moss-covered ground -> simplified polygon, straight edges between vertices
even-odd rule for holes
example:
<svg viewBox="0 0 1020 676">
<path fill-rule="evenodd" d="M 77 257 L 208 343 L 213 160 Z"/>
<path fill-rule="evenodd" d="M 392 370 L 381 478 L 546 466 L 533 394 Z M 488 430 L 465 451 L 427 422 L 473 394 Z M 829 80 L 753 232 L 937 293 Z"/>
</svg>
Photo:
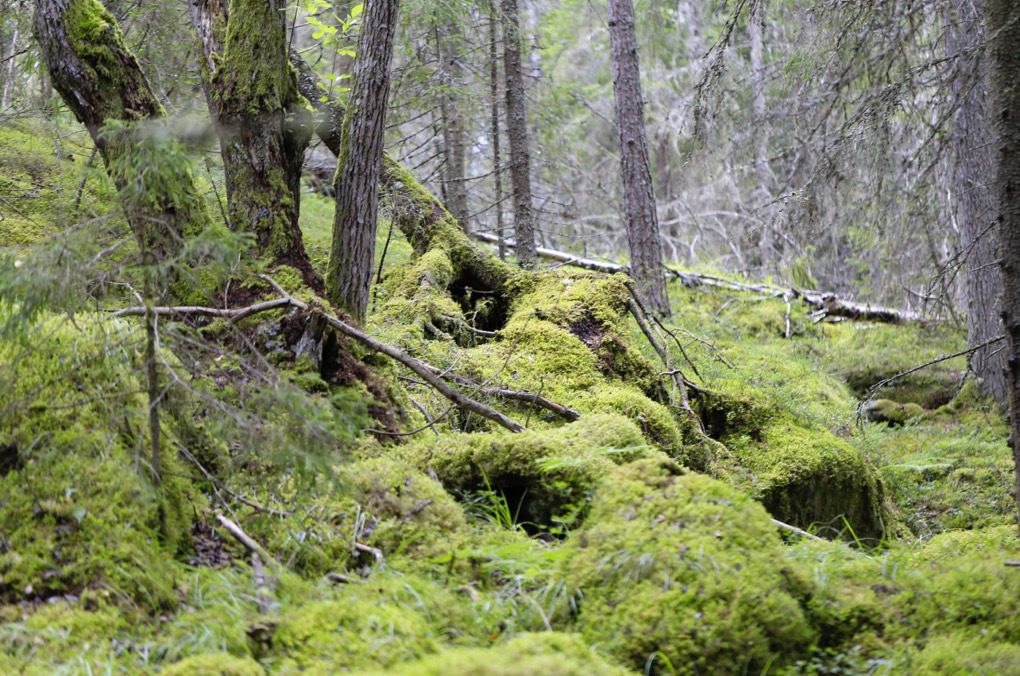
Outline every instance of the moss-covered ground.
<svg viewBox="0 0 1020 676">
<path fill-rule="evenodd" d="M 629 313 L 626 280 L 563 268 L 525 275 L 466 248 L 444 217 L 430 223 L 433 249 L 381 221 L 377 249 L 381 271 L 366 329 L 374 336 L 432 364 L 465 393 L 500 410 L 528 428 L 520 435 L 455 408 L 409 372 L 328 331 L 312 314 L 279 309 L 237 322 L 161 320 L 159 345 L 161 467 L 155 479 L 143 321 L 107 311 L 134 301 L 112 258 L 59 279 L 24 264 L 60 259 L 46 244 L 85 161 L 54 155 L 20 127 L 0 132 L 7 183 L 39 182 L 39 200 L 8 191 L 2 198 L 22 200 L 0 264 L 0 673 L 328 674 L 737 674 L 1014 673 L 1020 670 L 1020 578 L 1010 563 L 1020 559 L 1003 411 L 979 396 L 962 360 L 950 360 L 894 381 L 859 407 L 872 384 L 963 345 L 961 333 L 944 324 L 893 326 L 815 321 L 798 301 L 727 290 L 671 287 L 674 315 L 657 330 L 669 354 L 665 364 Z M 324 271 L 332 221 L 329 200 L 307 194 L 301 221 L 313 265 Z M 234 270 L 228 298 L 236 305 L 273 297 L 271 288 Z M 81 207 L 112 214 L 114 196 L 99 177 L 88 178 Z M 224 528 L 222 518 L 239 524 L 272 558 L 259 561 Z M 315 301 L 294 270 L 269 272 L 295 296 Z M 520 393 L 539 395 L 573 411 L 566 416 L 523 399 Z M 687 378 L 687 409 L 668 371 Z M 776 519 L 820 537 L 808 539 L 776 524 Z"/>
</svg>

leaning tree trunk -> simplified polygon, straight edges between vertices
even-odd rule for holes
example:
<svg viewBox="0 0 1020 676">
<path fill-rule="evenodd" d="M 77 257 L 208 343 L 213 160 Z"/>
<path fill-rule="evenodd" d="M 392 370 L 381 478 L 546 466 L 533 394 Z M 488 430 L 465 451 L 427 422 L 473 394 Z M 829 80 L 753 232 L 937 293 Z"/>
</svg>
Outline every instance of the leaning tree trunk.
<svg viewBox="0 0 1020 676">
<path fill-rule="evenodd" d="M 344 119 L 336 180 L 336 206 L 331 250 L 327 273 L 327 294 L 334 303 L 348 311 L 358 322 L 365 323 L 373 265 L 378 203 L 378 186 L 384 149 L 385 117 L 389 91 L 390 73 L 399 0 L 367 0 L 364 21 L 359 39 L 349 106 Z"/>
<path fill-rule="evenodd" d="M 1001 254 L 999 259 L 1003 285 L 1002 316 L 1007 338 L 1007 383 L 1011 431 L 1010 437 L 1016 469 L 1015 497 L 1020 508 L 1020 113 L 1020 88 L 1016 85 L 1020 77 L 1020 7 L 1012 0 L 986 0 L 985 15 L 986 34 L 989 38 L 989 82 L 991 117 L 993 124 L 993 143 L 996 150 L 995 165 L 995 213 L 1000 235 Z"/>
<path fill-rule="evenodd" d="M 537 259 L 535 244 L 534 223 L 530 177 L 530 153 L 527 120 L 526 94 L 522 75 L 521 58 L 520 31 L 517 0 L 501 0 L 502 19 L 504 31 L 504 66 L 506 86 L 507 128 L 510 150 L 510 170 L 513 193 L 514 219 L 517 258 L 521 267 L 527 269 L 534 267 Z"/>
<path fill-rule="evenodd" d="M 1003 333 L 999 307 L 1003 281 L 995 263 L 998 258 L 998 233 L 994 226 L 994 196 L 988 177 L 988 167 L 993 166 L 995 155 L 988 106 L 987 60 L 984 51 L 984 33 L 979 7 L 970 1 L 957 4 L 957 16 L 948 18 L 947 55 L 957 59 L 958 71 L 951 84 L 952 104 L 958 106 L 951 137 L 953 154 L 953 205 L 960 229 L 965 261 L 964 283 L 969 347 L 978 346 Z M 1000 344 L 992 344 L 975 351 L 970 357 L 970 365 L 981 381 L 981 390 L 1003 404 L 1007 404 L 1006 353 Z"/>
<path fill-rule="evenodd" d="M 191 0 L 191 19 L 200 37 L 205 57 L 203 65 L 207 101 L 219 135 L 226 180 L 229 223 L 234 230 L 254 234 L 259 255 L 278 265 L 289 265 L 299 270 L 307 283 L 316 288 L 321 287 L 304 249 L 299 223 L 301 167 L 312 130 L 305 102 L 299 94 L 295 76 L 289 64 L 284 15 L 276 0 L 228 0 L 196 0 Z"/>
<path fill-rule="evenodd" d="M 663 271 L 663 256 L 654 196 L 643 115 L 643 108 L 633 8 L 631 0 L 608 0 L 608 11 L 614 93 L 616 105 L 616 123 L 620 145 L 624 206 L 631 262 L 631 273 L 655 314 L 669 316 L 670 310 Z"/>
<path fill-rule="evenodd" d="M 157 182 L 150 185 L 145 178 L 127 175 L 124 168 L 140 137 L 157 130 L 140 127 L 113 132 L 104 132 L 104 125 L 115 121 L 140 122 L 149 120 L 162 121 L 165 113 L 134 57 L 124 44 L 114 17 L 97 0 L 38 0 L 33 25 L 53 85 L 78 120 L 86 126 L 121 194 L 129 222 L 146 261 L 170 261 L 181 252 L 185 238 L 202 230 L 208 224 L 208 215 L 189 174 L 172 167 L 145 174 Z"/>
</svg>

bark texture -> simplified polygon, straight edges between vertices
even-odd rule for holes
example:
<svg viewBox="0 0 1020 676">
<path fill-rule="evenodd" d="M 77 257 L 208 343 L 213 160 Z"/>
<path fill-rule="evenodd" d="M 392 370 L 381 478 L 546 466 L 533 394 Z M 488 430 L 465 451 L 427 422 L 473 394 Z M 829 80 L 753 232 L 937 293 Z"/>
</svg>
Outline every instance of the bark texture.
<svg viewBox="0 0 1020 676">
<path fill-rule="evenodd" d="M 170 260 L 180 252 L 186 237 L 199 231 L 208 224 L 208 217 L 189 174 L 181 170 L 154 171 L 151 175 L 167 185 L 134 185 L 132 189 L 146 194 L 127 195 L 125 188 L 129 178 L 115 168 L 129 155 L 140 140 L 139 135 L 163 132 L 140 125 L 128 130 L 104 134 L 104 125 L 112 121 L 138 122 L 163 120 L 165 114 L 135 58 L 123 43 L 121 32 L 113 16 L 96 0 L 41 0 L 35 5 L 34 30 L 54 87 L 79 121 L 86 126 L 125 202 L 125 210 L 144 257 L 150 260 Z"/>
<path fill-rule="evenodd" d="M 953 102 L 958 107 L 952 133 L 953 168 L 952 207 L 960 229 L 965 259 L 964 282 L 969 347 L 977 346 L 1003 333 L 999 307 L 1002 291 L 1002 279 L 996 264 L 999 255 L 998 234 L 994 220 L 994 198 L 988 168 L 994 165 L 995 154 L 988 101 L 987 60 L 984 51 L 985 35 L 980 12 L 981 0 L 957 3 L 955 16 L 948 17 L 947 46 L 948 56 L 956 59 L 958 71 L 951 85 Z M 1003 405 L 1007 404 L 1006 352 L 1000 343 L 975 351 L 970 358 L 970 367 L 981 380 L 981 390 Z"/>
<path fill-rule="evenodd" d="M 520 30 L 517 0 L 501 0 L 504 52 L 504 64 L 506 91 L 507 125 L 510 155 L 510 169 L 513 197 L 516 251 L 520 267 L 527 269 L 533 268 L 537 259 L 535 247 L 534 222 L 530 176 L 530 150 L 527 117 L 526 95 L 521 66 Z"/>
<path fill-rule="evenodd" d="M 616 109 L 616 123 L 620 147 L 624 208 L 631 262 L 631 273 L 654 313 L 664 316 L 671 314 L 663 273 L 662 249 L 655 203 L 644 120 L 633 6 L 630 0 L 608 0 L 608 11 L 614 93 Z"/>
<path fill-rule="evenodd" d="M 290 66 L 283 12 L 274 0 L 214 0 L 190 0 L 191 20 L 202 42 L 207 101 L 219 135 L 226 179 L 229 221 L 233 229 L 254 234 L 259 253 L 275 264 L 289 265 L 299 270 L 312 288 L 321 288 L 306 254 L 298 224 L 301 170 L 304 151 L 312 135 L 311 121 Z"/>
<path fill-rule="evenodd" d="M 331 301 L 348 311 L 356 320 L 363 323 L 367 315 L 370 282 L 372 278 L 378 204 L 378 187 L 384 150 L 385 118 L 390 82 L 390 70 L 399 4 L 399 0 L 369 0 L 366 4 L 362 32 L 359 38 L 350 102 L 344 118 L 336 181 L 336 208 L 330 257 L 327 272 L 327 293 Z"/>
<path fill-rule="evenodd" d="M 437 47 L 441 70 L 439 74 L 443 89 L 440 106 L 443 124 L 443 200 L 450 212 L 466 232 L 470 231 L 465 165 L 467 141 L 462 102 L 458 100 L 458 92 L 464 81 L 464 66 L 461 56 L 463 41 L 459 28 L 454 21 L 446 20 L 436 27 Z"/>
<path fill-rule="evenodd" d="M 990 47 L 989 72 L 990 101 L 996 154 L 995 163 L 995 213 L 1000 235 L 1001 250 L 1000 265 L 1003 285 L 1002 318 L 1006 330 L 1008 357 L 1007 381 L 1011 431 L 1010 440 L 1016 465 L 1016 497 L 1020 507 L 1020 6 L 1013 0 L 986 0 L 985 25 Z"/>
</svg>

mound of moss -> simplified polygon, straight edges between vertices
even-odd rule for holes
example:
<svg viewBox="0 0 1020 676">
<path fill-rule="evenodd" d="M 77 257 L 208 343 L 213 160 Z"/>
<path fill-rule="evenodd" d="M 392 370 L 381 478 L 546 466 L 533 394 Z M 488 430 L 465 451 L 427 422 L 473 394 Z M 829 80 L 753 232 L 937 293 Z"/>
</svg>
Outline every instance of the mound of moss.
<svg viewBox="0 0 1020 676">
<path fill-rule="evenodd" d="M 354 549 L 355 543 L 379 550 L 385 556 L 395 553 L 425 556 L 444 550 L 466 526 L 462 509 L 441 485 L 408 462 L 390 456 L 349 462 L 337 469 L 335 479 L 315 489 L 289 490 L 279 496 L 279 507 L 287 507 L 292 511 L 285 518 L 258 512 L 245 522 L 245 528 L 263 541 L 295 570 L 305 575 L 314 576 L 343 571 L 375 562 L 370 551 Z"/>
<path fill-rule="evenodd" d="M 793 591 L 800 586 L 784 562 L 783 545 L 765 510 L 751 498 L 719 481 L 700 475 L 685 475 L 660 461 L 643 460 L 617 468 L 598 492 L 589 518 L 580 530 L 572 534 L 566 545 L 572 552 L 563 567 L 567 582 L 580 592 L 581 604 L 577 623 L 584 637 L 635 670 L 643 670 L 647 664 L 670 664 L 677 673 L 743 673 L 784 666 L 809 649 L 816 637 Z"/>
<path fill-rule="evenodd" d="M 0 596 L 8 601 L 80 594 L 86 589 L 103 589 L 110 595 L 154 612 L 175 606 L 173 552 L 186 547 L 194 506 L 187 504 L 192 493 L 172 450 L 162 454 L 160 487 L 152 481 L 146 402 L 137 376 L 141 337 L 125 323 L 80 315 L 76 326 L 64 318 L 46 317 L 32 328 L 32 343 L 13 339 L 0 343 L 0 362 L 5 364 L 0 392 L 0 532 L 4 545 L 0 551 Z"/>
<path fill-rule="evenodd" d="M 643 457 L 662 456 L 659 452 L 648 446 L 636 425 L 620 414 L 593 414 L 583 416 L 576 422 L 561 427 L 520 433 L 481 433 L 443 436 L 430 442 L 420 442 L 408 452 L 422 469 L 431 469 L 449 490 L 462 493 L 492 492 L 503 500 L 519 521 L 545 527 L 556 521 L 575 521 L 584 516 L 594 489 L 617 464 Z"/>
<path fill-rule="evenodd" d="M 265 670 L 251 658 L 243 658 L 234 656 L 227 653 L 212 653 L 188 658 L 180 662 L 167 666 L 159 672 L 165 676 L 263 676 Z"/>
<path fill-rule="evenodd" d="M 530 676 L 536 674 L 545 674 L 561 676 L 621 676 L 630 672 L 609 662 L 589 647 L 578 635 L 552 632 L 533 634 L 520 634 L 505 642 L 486 648 L 446 650 L 418 661 L 406 663 L 385 672 L 367 672 L 410 676 L 446 676 L 451 673 L 466 676 Z"/>
</svg>

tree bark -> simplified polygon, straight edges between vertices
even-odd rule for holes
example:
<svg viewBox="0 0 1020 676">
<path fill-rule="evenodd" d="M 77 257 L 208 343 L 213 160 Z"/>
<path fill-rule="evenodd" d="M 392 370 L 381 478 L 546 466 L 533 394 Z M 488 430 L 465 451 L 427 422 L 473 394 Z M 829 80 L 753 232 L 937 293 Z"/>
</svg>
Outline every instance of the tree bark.
<svg viewBox="0 0 1020 676">
<path fill-rule="evenodd" d="M 135 58 L 124 44 L 114 17 L 96 0 L 40 0 L 36 5 L 34 27 L 53 85 L 78 120 L 86 126 L 121 194 L 128 220 L 144 257 L 154 261 L 170 260 L 181 251 L 185 238 L 202 230 L 208 223 L 208 216 L 189 173 L 171 169 L 151 172 L 151 180 L 174 185 L 150 184 L 142 177 L 141 195 L 127 195 L 127 180 L 138 181 L 116 169 L 132 153 L 139 134 L 156 133 L 154 129 L 138 128 L 124 132 L 105 133 L 103 126 L 112 121 L 138 122 L 163 119 L 165 114 Z"/>
<path fill-rule="evenodd" d="M 203 44 L 206 99 L 219 136 L 226 179 L 229 221 L 234 230 L 254 234 L 259 254 L 274 264 L 295 267 L 312 288 L 322 288 L 305 251 L 298 222 L 300 202 L 300 182 L 304 151 L 312 135 L 311 122 L 289 63 L 284 16 L 274 0 L 228 0 L 190 0 L 191 20 Z"/>
<path fill-rule="evenodd" d="M 534 220 L 530 176 L 530 155 L 526 98 L 521 65 L 520 31 L 517 0 L 501 0 L 504 50 L 504 67 L 506 87 L 507 127 L 510 150 L 510 170 L 513 195 L 515 236 L 517 257 L 520 267 L 527 269 L 533 268 L 537 260 L 535 249 Z"/>
<path fill-rule="evenodd" d="M 624 206 L 631 262 L 632 275 L 653 312 L 662 316 L 669 316 L 670 310 L 663 273 L 662 252 L 643 115 L 643 106 L 632 0 L 608 0 L 608 11 L 614 93 L 616 106 L 616 122 L 620 148 Z"/>
<path fill-rule="evenodd" d="M 1007 383 L 1011 431 L 1010 438 L 1016 469 L 1015 495 L 1020 509 L 1020 87 L 1017 83 L 1020 78 L 1020 7 L 1012 0 L 985 0 L 985 27 L 989 42 L 989 88 L 995 148 L 995 220 L 999 229 L 1001 250 L 1000 265 L 1003 285 L 1002 316 L 1007 338 Z"/>
<path fill-rule="evenodd" d="M 357 321 L 364 323 L 367 315 L 369 292 L 373 269 L 378 201 L 378 187 L 384 150 L 385 120 L 390 80 L 390 72 L 399 0 L 367 0 L 362 31 L 359 39 L 350 102 L 344 118 L 336 182 L 336 207 L 331 250 L 327 273 L 327 293 L 330 300 L 350 313 Z"/>
<path fill-rule="evenodd" d="M 771 199 L 770 183 L 771 177 L 768 161 L 768 125 L 765 118 L 766 97 L 764 55 L 765 0 L 755 0 L 752 4 L 748 22 L 750 45 L 750 63 L 752 71 L 752 121 L 755 131 L 753 135 L 756 190 L 756 200 L 762 205 L 767 204 Z M 759 265 L 766 266 L 773 262 L 775 257 L 775 246 L 773 234 L 769 224 L 762 222 L 760 226 L 754 243 L 756 251 L 752 258 L 757 260 Z"/>
<path fill-rule="evenodd" d="M 948 16 L 947 46 L 948 56 L 956 59 L 958 70 L 951 84 L 952 104 L 958 106 L 952 131 L 952 207 L 961 233 L 961 242 L 965 257 L 964 285 L 969 348 L 979 345 L 1004 332 L 999 312 L 999 305 L 1002 292 L 1002 279 L 996 264 L 998 257 L 998 233 L 994 226 L 994 199 L 987 168 L 993 166 L 995 156 L 988 99 L 987 60 L 984 51 L 985 35 L 980 12 L 980 0 L 957 3 L 956 16 Z M 1007 405 L 1006 354 L 1000 343 L 980 349 L 970 356 L 970 367 L 981 380 L 981 390 L 1003 405 Z"/>
<path fill-rule="evenodd" d="M 443 121 L 443 185 L 444 201 L 450 212 L 466 232 L 470 232 L 465 171 L 466 132 L 462 104 L 458 99 L 458 88 L 463 85 L 464 65 L 461 59 L 462 41 L 459 29 L 454 21 L 442 20 L 436 29 L 437 49 L 441 68 L 440 77 L 443 88 L 441 99 L 441 114 Z"/>
<path fill-rule="evenodd" d="M 494 187 L 494 202 L 496 226 L 496 233 L 499 241 L 498 248 L 498 253 L 500 260 L 505 260 L 506 250 L 503 216 L 503 192 L 502 185 L 500 111 L 498 47 L 499 20 L 495 0 L 490 0 L 489 12 L 490 44 L 489 60 L 490 70 L 491 108 L 490 136 L 492 140 Z"/>
</svg>

